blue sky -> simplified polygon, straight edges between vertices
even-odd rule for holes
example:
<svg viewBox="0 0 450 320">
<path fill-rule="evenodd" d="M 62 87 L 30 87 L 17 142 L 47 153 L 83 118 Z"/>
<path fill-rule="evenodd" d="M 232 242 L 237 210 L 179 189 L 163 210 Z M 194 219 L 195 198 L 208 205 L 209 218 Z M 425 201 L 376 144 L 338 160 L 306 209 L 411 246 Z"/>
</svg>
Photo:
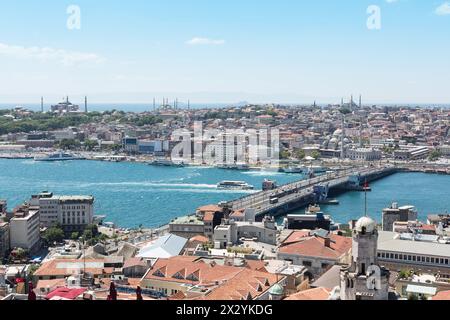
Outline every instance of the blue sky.
<svg viewBox="0 0 450 320">
<path fill-rule="evenodd" d="M 367 102 L 450 103 L 450 58 L 450 3 L 443 0 L 322 0 L 318 1 L 288 0 L 131 0 L 126 2 L 118 0 L 28 1 L 22 0 L 14 1 L 0 0 L 0 102 L 37 102 L 42 94 L 52 101 L 69 94 L 77 99 L 86 94 L 95 102 L 144 102 L 165 96 L 202 102 L 231 102 L 245 100 L 255 102 L 309 102 L 315 99 L 321 102 L 338 102 L 343 97 L 362 94 Z M 367 7 L 376 4 L 381 10 L 381 30 L 368 30 L 366 23 L 368 18 Z M 78 5 L 81 11 L 81 30 L 69 30 L 66 23 L 69 16 L 66 11 L 69 5 Z"/>
</svg>

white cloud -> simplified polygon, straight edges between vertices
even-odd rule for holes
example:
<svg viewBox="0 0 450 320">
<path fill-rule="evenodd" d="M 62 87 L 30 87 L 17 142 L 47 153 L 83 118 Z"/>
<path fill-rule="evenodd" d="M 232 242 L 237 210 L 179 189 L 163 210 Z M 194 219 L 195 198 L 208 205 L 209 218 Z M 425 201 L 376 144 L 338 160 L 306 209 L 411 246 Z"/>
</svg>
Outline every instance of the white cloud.
<svg viewBox="0 0 450 320">
<path fill-rule="evenodd" d="M 216 40 L 207 38 L 195 37 L 190 40 L 187 41 L 186 44 L 191 45 L 223 45 L 225 44 L 225 40 Z"/>
<path fill-rule="evenodd" d="M 81 63 L 100 63 L 104 61 L 104 59 L 98 55 L 93 53 L 87 53 L 71 51 L 67 51 L 62 49 L 56 49 L 48 47 L 26 47 L 1 43 L 0 44 L 0 55 L 22 59 L 34 59 L 42 61 L 55 61 L 64 65 L 69 66 Z"/>
<path fill-rule="evenodd" d="M 450 2 L 446 2 L 436 8 L 435 13 L 438 15 L 450 15 Z"/>
</svg>

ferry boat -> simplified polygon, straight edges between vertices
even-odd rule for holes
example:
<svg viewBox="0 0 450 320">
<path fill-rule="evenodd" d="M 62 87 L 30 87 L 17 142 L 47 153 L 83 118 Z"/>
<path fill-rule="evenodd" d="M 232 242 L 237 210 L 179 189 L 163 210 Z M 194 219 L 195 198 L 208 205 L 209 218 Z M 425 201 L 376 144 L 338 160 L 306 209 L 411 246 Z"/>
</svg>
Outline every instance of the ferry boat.
<svg viewBox="0 0 450 320">
<path fill-rule="evenodd" d="M 220 169 L 233 170 L 246 171 L 250 170 L 250 166 L 246 164 L 237 164 L 229 165 L 225 164 L 223 165 L 219 165 L 216 167 Z"/>
<path fill-rule="evenodd" d="M 300 174 L 304 172 L 305 168 L 301 167 L 287 167 L 283 169 L 284 174 L 285 173 L 292 174 Z"/>
<path fill-rule="evenodd" d="M 62 161 L 81 160 L 85 160 L 86 158 L 66 153 L 60 152 L 59 153 L 51 154 L 47 156 L 40 157 L 36 157 L 35 156 L 34 161 L 42 161 L 47 162 L 58 161 Z"/>
<path fill-rule="evenodd" d="M 253 190 L 254 188 L 255 187 L 243 181 L 223 181 L 219 183 L 218 183 L 217 187 L 218 189 L 227 190 Z"/>
<path fill-rule="evenodd" d="M 155 166 L 175 167 L 183 167 L 186 165 L 182 162 L 174 162 L 170 160 L 166 159 L 157 159 L 148 163 L 148 165 Z"/>
</svg>

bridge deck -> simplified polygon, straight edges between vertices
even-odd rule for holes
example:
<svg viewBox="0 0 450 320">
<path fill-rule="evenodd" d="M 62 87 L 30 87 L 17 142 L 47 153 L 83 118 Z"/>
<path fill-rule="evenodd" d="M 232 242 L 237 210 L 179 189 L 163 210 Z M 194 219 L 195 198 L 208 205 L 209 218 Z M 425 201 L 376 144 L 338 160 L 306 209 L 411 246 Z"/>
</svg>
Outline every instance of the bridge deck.
<svg viewBox="0 0 450 320">
<path fill-rule="evenodd" d="M 330 173 L 311 179 L 298 181 L 281 186 L 273 190 L 263 191 L 226 203 L 232 210 L 238 210 L 251 208 L 256 210 L 256 215 L 259 216 L 271 212 L 279 210 L 283 211 L 287 211 L 290 204 L 306 201 L 314 196 L 314 187 L 320 185 L 327 186 L 332 189 L 344 186 L 348 183 L 351 176 L 360 175 L 360 183 L 369 177 L 368 182 L 377 178 L 397 172 L 396 168 L 390 167 L 384 168 L 355 168 L 338 172 Z M 278 202 L 270 204 L 270 200 L 278 195 L 284 195 L 278 198 Z"/>
</svg>

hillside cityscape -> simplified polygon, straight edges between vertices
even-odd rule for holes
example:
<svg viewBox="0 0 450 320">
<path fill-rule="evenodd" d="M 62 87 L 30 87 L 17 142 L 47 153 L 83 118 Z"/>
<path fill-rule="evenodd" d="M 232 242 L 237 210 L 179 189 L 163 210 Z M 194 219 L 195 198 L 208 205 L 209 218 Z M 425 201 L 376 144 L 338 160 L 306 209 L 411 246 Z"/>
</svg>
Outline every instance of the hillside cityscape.
<svg viewBox="0 0 450 320">
<path fill-rule="evenodd" d="M 363 307 L 361 315 L 373 312 L 360 301 L 392 303 L 423 300 L 427 304 L 450 300 L 450 107 L 448 41 L 450 2 L 384 0 L 362 1 L 201 1 L 180 0 L 115 2 L 106 0 L 65 2 L 24 0 L 0 3 L 0 219 L 0 315 L 7 315 L 6 306 L 30 312 L 61 317 L 70 314 L 64 303 L 80 304 L 81 317 L 96 317 L 85 307 L 92 306 L 105 317 L 123 302 L 134 303 L 120 311 L 135 312 L 142 305 L 144 316 L 175 314 L 180 317 L 248 316 L 272 317 L 285 310 L 291 317 L 310 310 L 323 317 L 327 308 L 335 316 Z M 27 304 L 26 308 L 15 308 L 17 300 Z M 346 301 L 355 303 L 339 313 Z M 308 307 L 317 301 L 319 307 Z"/>
</svg>

